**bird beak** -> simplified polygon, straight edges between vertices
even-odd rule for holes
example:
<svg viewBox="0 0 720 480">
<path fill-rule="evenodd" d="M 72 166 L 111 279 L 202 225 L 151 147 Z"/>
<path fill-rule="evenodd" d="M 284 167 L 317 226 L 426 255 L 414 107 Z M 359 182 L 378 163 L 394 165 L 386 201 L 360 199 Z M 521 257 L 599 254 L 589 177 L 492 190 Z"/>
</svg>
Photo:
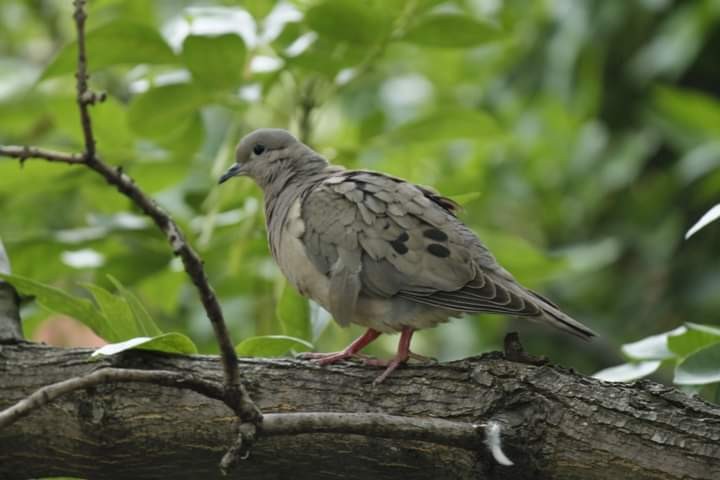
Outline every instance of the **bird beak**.
<svg viewBox="0 0 720 480">
<path fill-rule="evenodd" d="M 233 177 L 245 174 L 242 164 L 234 163 L 219 179 L 219 184 L 221 184 Z"/>
</svg>

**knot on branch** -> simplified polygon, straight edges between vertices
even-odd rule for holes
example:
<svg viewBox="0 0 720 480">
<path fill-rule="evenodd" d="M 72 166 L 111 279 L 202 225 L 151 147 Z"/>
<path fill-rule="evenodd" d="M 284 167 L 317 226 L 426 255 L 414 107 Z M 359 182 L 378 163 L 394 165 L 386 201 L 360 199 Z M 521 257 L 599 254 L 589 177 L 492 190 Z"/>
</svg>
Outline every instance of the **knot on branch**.
<svg viewBox="0 0 720 480">
<path fill-rule="evenodd" d="M 107 98 L 106 92 L 96 92 L 89 90 L 85 90 L 80 96 L 80 102 L 85 105 L 95 105 L 96 103 L 100 103 L 104 102 Z"/>
<path fill-rule="evenodd" d="M 241 421 L 259 425 L 262 421 L 263 416 L 260 410 L 250 398 L 242 385 L 236 384 L 232 386 L 226 386 L 225 391 L 225 396 L 224 401 L 227 406 L 233 410 Z"/>
</svg>

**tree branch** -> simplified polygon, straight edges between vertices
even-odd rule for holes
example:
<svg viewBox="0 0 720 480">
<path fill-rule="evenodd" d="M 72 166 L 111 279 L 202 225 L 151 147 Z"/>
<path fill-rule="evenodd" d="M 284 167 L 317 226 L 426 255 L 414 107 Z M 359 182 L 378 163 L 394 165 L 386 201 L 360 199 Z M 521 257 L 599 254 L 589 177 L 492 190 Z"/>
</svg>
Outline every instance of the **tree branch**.
<svg viewBox="0 0 720 480">
<path fill-rule="evenodd" d="M 20 159 L 21 163 L 29 159 L 43 159 L 52 162 L 71 164 L 84 164 L 83 155 L 75 153 L 67 153 L 61 152 L 29 146 L 0 146 L 0 156 Z"/>
<path fill-rule="evenodd" d="M 332 480 L 413 478 L 546 480 L 554 478 L 669 480 L 720 479 L 720 408 L 672 388 L 647 381 L 630 384 L 603 383 L 552 365 L 541 366 L 507 361 L 496 353 L 477 358 L 436 365 L 409 365 L 397 370 L 385 383 L 373 386 L 376 368 L 347 363 L 325 367 L 295 360 L 240 359 L 244 380 L 266 417 L 250 458 L 241 464 L 234 475 L 261 480 L 283 478 Z M 125 382 L 105 384 L 65 395 L 32 412 L 27 418 L 0 431 L 0 478 L 30 478 L 58 476 L 117 478 L 219 478 L 216 465 L 239 431 L 225 404 L 177 387 Z M 116 357 L 89 359 L 87 349 L 60 349 L 37 345 L 0 346 L 0 406 L 10 406 L 43 386 L 106 367 L 178 372 L 220 384 L 223 376 L 216 357 L 169 355 L 133 350 Z M 492 422 L 502 425 L 503 448 L 515 466 L 500 466 L 481 443 L 485 435 L 471 436 L 472 425 Z M 428 434 L 424 427 L 438 420 L 467 432 L 467 443 L 452 429 Z M 394 433 L 398 424 L 407 422 L 407 431 Z M 334 416 L 345 419 L 336 425 Z M 354 412 L 349 417 L 336 412 Z M 330 414 L 316 415 L 320 409 Z"/>
<path fill-rule="evenodd" d="M 372 437 L 421 441 L 470 449 L 481 448 L 483 441 L 483 428 L 487 425 L 462 422 L 455 422 L 442 419 L 408 417 L 375 413 L 304 412 L 304 413 L 269 414 L 264 417 L 262 433 L 269 435 L 293 435 L 319 433 L 337 433 L 362 435 Z"/>
<path fill-rule="evenodd" d="M 85 23 L 87 16 L 85 10 L 86 0 L 74 0 L 74 17 L 77 33 L 77 42 L 78 52 L 76 76 L 76 84 L 77 96 L 76 100 L 78 105 L 85 144 L 85 160 L 89 162 L 96 156 L 96 144 L 92 129 L 92 123 L 89 111 L 89 106 L 95 103 L 96 98 L 93 92 L 89 91 L 88 84 L 87 63 L 85 43 Z"/>
<path fill-rule="evenodd" d="M 233 407 L 243 420 L 254 421 L 258 418 L 259 414 L 239 382 L 237 367 L 237 358 L 223 316 L 219 303 L 207 279 L 201 260 L 184 238 L 179 228 L 165 212 L 152 200 L 146 196 L 120 168 L 112 168 L 100 160 L 95 153 L 95 142 L 89 110 L 89 105 L 94 104 L 96 97 L 88 88 L 87 62 L 85 50 L 85 21 L 87 17 L 85 10 L 86 0 L 74 0 L 75 9 L 74 16 L 76 24 L 78 40 L 77 83 L 77 98 L 85 142 L 84 163 L 105 178 L 109 184 L 116 186 L 119 191 L 128 197 L 147 215 L 151 217 L 156 224 L 166 235 L 175 254 L 181 257 L 186 271 L 191 278 L 199 293 L 204 307 L 212 324 L 220 349 L 228 388 L 237 391 L 238 404 Z"/>
<path fill-rule="evenodd" d="M 22 146 L 0 146 L 0 155 L 24 161 L 31 158 L 43 159 L 48 161 L 85 165 L 104 177 L 109 184 L 113 185 L 154 221 L 167 238 L 175 255 L 180 257 L 186 270 L 199 294 L 201 301 L 214 330 L 219 346 L 227 387 L 235 393 L 226 397 L 229 404 L 244 421 L 258 422 L 260 418 L 260 414 L 240 382 L 237 367 L 237 357 L 217 298 L 207 279 L 202 260 L 187 242 L 178 226 L 162 208 L 150 198 L 144 194 L 129 176 L 123 173 L 120 167 L 114 168 L 103 162 L 97 155 L 89 110 L 89 106 L 103 98 L 88 90 L 87 59 L 85 49 L 85 0 L 75 0 L 74 18 L 76 23 L 78 40 L 77 91 L 77 102 L 79 108 L 86 150 L 82 154 L 57 152 L 36 147 Z"/>
<path fill-rule="evenodd" d="M 85 165 L 105 178 L 108 183 L 114 186 L 137 205 L 146 215 L 150 217 L 165 235 L 175 255 L 180 257 L 186 270 L 199 294 L 201 301 L 214 330 L 221 354 L 226 390 L 222 399 L 238 416 L 242 422 L 251 422 L 253 431 L 262 419 L 262 415 L 251 399 L 239 378 L 236 354 L 217 298 L 207 279 L 202 260 L 187 242 L 178 226 L 155 202 L 141 191 L 129 176 L 123 173 L 120 167 L 114 168 L 103 162 L 97 154 L 89 107 L 99 101 L 104 100 L 104 95 L 92 92 L 88 86 L 85 26 L 87 15 L 85 10 L 86 0 L 74 0 L 74 18 L 77 31 L 78 52 L 76 76 L 77 101 L 84 140 L 85 149 L 82 155 L 61 153 L 34 147 L 0 146 L 0 155 L 15 158 L 20 158 L 21 162 L 30 158 L 37 158 L 49 161 Z M 71 381 L 62 388 L 50 392 L 62 392 L 64 388 L 71 388 L 73 384 Z M 246 441 L 244 449 L 249 448 L 251 442 Z"/>
<path fill-rule="evenodd" d="M 376 437 L 423 441 L 464 448 L 478 448 L 484 439 L 480 433 L 486 424 L 476 424 L 431 418 L 416 418 L 374 413 L 305 412 L 307 413 L 267 414 L 263 420 L 262 431 L 263 435 L 293 435 L 315 433 L 339 433 L 363 435 Z M 80 377 L 76 377 L 45 386 L 0 412 L 0 429 L 7 427 L 23 417 L 63 396 L 78 390 L 83 390 L 105 384 L 134 383 L 148 383 L 193 391 L 206 397 L 224 402 L 225 392 L 220 384 L 191 375 L 172 371 L 111 368 L 101 369 Z"/>
<path fill-rule="evenodd" d="M 308 412 L 304 413 L 271 414 L 264 417 L 262 433 L 267 436 L 330 433 L 355 434 L 381 438 L 422 441 L 463 448 L 478 449 L 482 442 L 481 429 L 485 427 L 486 437 L 485 441 L 498 462 L 507 465 L 512 465 L 501 450 L 499 434 L 499 426 L 496 422 L 476 424 L 431 418 L 415 418 L 375 413 Z M 13 405 L 0 412 L 0 430 L 9 426 L 21 418 L 67 394 L 80 390 L 84 390 L 104 384 L 135 383 L 147 383 L 191 390 L 209 398 L 226 402 L 226 393 L 220 384 L 191 375 L 170 371 L 157 371 L 130 369 L 103 368 L 86 375 L 65 380 L 42 387 Z M 230 450 L 231 454 L 224 457 L 221 467 L 224 472 L 248 451 L 242 447 L 248 436 L 255 435 L 255 432 L 247 432 L 238 439 L 237 448 Z"/>
</svg>

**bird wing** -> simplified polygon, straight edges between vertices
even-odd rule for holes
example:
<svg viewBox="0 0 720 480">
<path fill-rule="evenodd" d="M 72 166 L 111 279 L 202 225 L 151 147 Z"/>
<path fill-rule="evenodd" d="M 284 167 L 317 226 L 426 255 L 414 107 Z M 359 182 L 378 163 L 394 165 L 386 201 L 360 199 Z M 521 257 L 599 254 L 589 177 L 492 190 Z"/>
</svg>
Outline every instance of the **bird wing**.
<svg viewBox="0 0 720 480">
<path fill-rule="evenodd" d="M 583 337 L 592 335 L 590 330 L 558 310 L 552 303 L 519 285 L 509 273 L 501 267 L 475 234 L 456 218 L 458 204 L 427 188 L 409 183 L 404 180 L 375 172 L 346 170 L 330 175 L 309 192 L 303 200 L 302 215 L 305 226 L 303 240 L 308 256 L 318 270 L 330 278 L 329 301 L 331 314 L 342 324 L 349 323 L 359 295 L 384 298 L 400 297 L 441 309 L 460 312 L 494 312 L 545 319 L 559 327 Z"/>
</svg>

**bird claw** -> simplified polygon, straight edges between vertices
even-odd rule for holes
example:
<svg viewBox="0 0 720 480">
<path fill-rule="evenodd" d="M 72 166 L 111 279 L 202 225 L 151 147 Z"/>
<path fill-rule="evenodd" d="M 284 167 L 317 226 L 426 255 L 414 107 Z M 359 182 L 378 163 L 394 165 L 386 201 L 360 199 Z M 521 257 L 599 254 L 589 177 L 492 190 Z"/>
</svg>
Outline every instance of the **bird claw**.
<svg viewBox="0 0 720 480">
<path fill-rule="evenodd" d="M 413 331 L 410 327 L 405 327 L 402 331 L 401 337 L 396 355 L 391 360 L 384 360 L 373 358 L 358 352 L 358 350 L 362 348 L 379 336 L 380 332 L 370 329 L 363 335 L 342 351 L 329 353 L 309 352 L 305 352 L 298 355 L 298 358 L 310 360 L 320 365 L 328 365 L 352 358 L 360 358 L 365 365 L 381 367 L 385 367 L 384 372 L 372 382 L 375 385 L 381 383 L 399 366 L 404 363 L 410 358 L 417 360 L 424 361 L 436 362 L 436 360 L 431 358 L 416 354 L 409 350 L 409 346 Z"/>
<path fill-rule="evenodd" d="M 357 355 L 353 353 L 345 351 L 340 351 L 338 352 L 325 353 L 315 352 L 305 352 L 298 355 L 298 358 L 305 360 L 310 360 L 319 365 L 326 365 L 336 363 L 353 357 Z"/>
</svg>

